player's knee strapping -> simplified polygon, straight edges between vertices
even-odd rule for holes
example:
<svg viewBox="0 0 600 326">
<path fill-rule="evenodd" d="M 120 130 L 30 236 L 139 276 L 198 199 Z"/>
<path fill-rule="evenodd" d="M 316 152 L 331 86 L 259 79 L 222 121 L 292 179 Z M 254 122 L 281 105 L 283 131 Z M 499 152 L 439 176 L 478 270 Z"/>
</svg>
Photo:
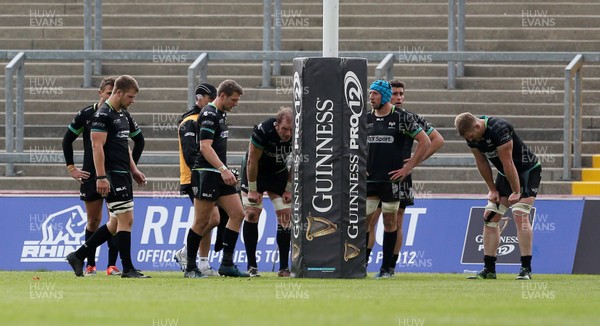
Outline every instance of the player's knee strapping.
<svg viewBox="0 0 600 326">
<path fill-rule="evenodd" d="M 507 207 L 499 203 L 495 203 L 490 201 L 487 202 L 489 203 L 485 206 L 485 210 L 488 216 L 484 216 L 484 225 L 488 227 L 497 227 L 499 226 L 498 221 L 492 221 L 497 214 L 500 218 L 505 214 L 508 209 Z"/>
<path fill-rule="evenodd" d="M 260 209 L 264 208 L 263 207 L 262 202 L 260 203 L 256 203 L 250 202 L 247 196 L 242 196 L 242 203 L 244 207 L 252 207 Z"/>
<path fill-rule="evenodd" d="M 129 211 L 132 211 L 134 206 L 134 202 L 132 200 L 128 200 L 126 201 L 120 201 L 108 203 L 108 207 L 111 213 L 116 215 L 119 214 L 125 213 Z"/>
<path fill-rule="evenodd" d="M 367 210 L 367 215 L 369 215 L 373 213 L 377 208 L 379 204 L 380 200 L 378 199 L 367 199 L 367 204 L 366 202 Z"/>
<path fill-rule="evenodd" d="M 291 208 L 291 204 L 290 203 L 286 204 L 284 203 L 282 198 L 280 197 L 279 197 L 272 200 L 273 205 L 276 211 L 278 211 Z"/>
<path fill-rule="evenodd" d="M 516 212 L 522 213 L 525 214 L 530 214 L 531 209 L 532 207 L 531 205 L 526 203 L 519 202 L 513 205 L 512 204 L 512 209 L 513 213 Z"/>
<path fill-rule="evenodd" d="M 395 201 L 393 202 L 382 202 L 382 213 L 395 213 L 398 211 L 400 203 L 400 201 Z"/>
</svg>

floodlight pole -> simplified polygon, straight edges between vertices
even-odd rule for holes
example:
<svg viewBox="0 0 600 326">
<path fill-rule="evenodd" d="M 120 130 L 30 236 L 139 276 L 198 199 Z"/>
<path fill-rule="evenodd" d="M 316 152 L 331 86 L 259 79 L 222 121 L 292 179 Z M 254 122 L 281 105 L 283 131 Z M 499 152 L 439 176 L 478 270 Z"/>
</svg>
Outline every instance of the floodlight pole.
<svg viewBox="0 0 600 326">
<path fill-rule="evenodd" d="M 324 0 L 323 3 L 323 57 L 338 57 L 339 23 L 339 0 Z"/>
</svg>

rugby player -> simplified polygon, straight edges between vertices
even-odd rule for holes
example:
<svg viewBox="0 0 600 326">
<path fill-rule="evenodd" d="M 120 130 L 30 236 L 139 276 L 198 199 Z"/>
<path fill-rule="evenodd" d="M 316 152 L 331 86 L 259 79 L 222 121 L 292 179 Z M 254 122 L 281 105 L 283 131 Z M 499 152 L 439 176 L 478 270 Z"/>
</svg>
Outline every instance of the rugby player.
<svg viewBox="0 0 600 326">
<path fill-rule="evenodd" d="M 133 222 L 133 200 L 132 177 L 140 187 L 146 185 L 146 176 L 139 171 L 133 159 L 128 142 L 130 131 L 130 120 L 126 110 L 132 105 L 139 91 L 139 87 L 136 80 L 132 76 L 124 75 L 116 78 L 112 94 L 95 113 L 91 126 L 91 136 L 94 166 L 96 173 L 96 189 L 99 194 L 106 199 L 111 217 L 108 223 L 99 228 L 78 250 L 67 255 L 66 259 L 73 269 L 76 276 L 83 276 L 83 259 L 115 234 L 123 267 L 122 278 L 150 278 L 134 268 L 131 256 L 131 230 Z"/>
<path fill-rule="evenodd" d="M 541 180 L 542 167 L 537 157 L 525 144 L 508 121 L 499 118 L 486 116 L 477 117 L 467 111 L 458 115 L 455 119 L 455 126 L 460 136 L 464 138 L 474 157 L 479 172 L 487 186 L 488 190 L 487 198 L 488 202 L 485 208 L 483 217 L 484 221 L 483 239 L 484 251 L 484 268 L 477 274 L 469 277 L 469 279 L 496 279 L 496 271 L 495 267 L 500 238 L 499 222 L 505 213 L 511 208 L 516 227 L 521 257 L 521 268 L 516 280 L 530 280 L 532 276 L 531 262 L 532 258 L 532 242 L 533 234 L 529 216 L 536 197 Z M 495 166 L 498 172 L 494 182 L 490 161 Z"/>
<path fill-rule="evenodd" d="M 258 222 L 263 207 L 262 202 L 263 193 L 266 192 L 273 204 L 277 217 L 277 231 L 276 236 L 280 259 L 279 277 L 290 277 L 290 272 L 288 263 L 291 239 L 290 227 L 291 199 L 291 185 L 287 162 L 291 149 L 291 140 L 293 120 L 293 110 L 289 107 L 281 107 L 275 117 L 267 119 L 254 127 L 252 133 L 248 150 L 243 159 L 241 170 L 241 179 L 242 199 L 246 213 L 243 230 L 244 241 L 248 260 L 248 272 L 251 277 L 260 276 L 257 266 L 256 255 L 256 250 L 258 238 Z"/>
<path fill-rule="evenodd" d="M 187 266 L 183 277 L 192 278 L 201 278 L 205 277 L 196 265 L 196 257 L 201 240 L 209 221 L 215 202 L 225 209 L 229 217 L 223 236 L 223 257 L 221 265 L 218 271 L 219 275 L 234 277 L 249 277 L 247 273 L 241 272 L 233 262 L 233 257 L 236 243 L 239 236 L 239 230 L 244 217 L 244 211 L 240 197 L 236 188 L 237 178 L 227 166 L 227 149 L 228 131 L 227 113 L 237 106 L 240 98 L 243 94 L 243 88 L 233 80 L 225 80 L 219 85 L 216 100 L 205 106 L 200 112 L 197 122 L 199 130 L 199 153 L 192 170 L 192 189 L 195 196 L 194 201 L 194 220 L 187 237 Z"/>
<path fill-rule="evenodd" d="M 195 93 L 196 101 L 194 106 L 186 111 L 179 122 L 178 132 L 180 164 L 180 191 L 182 195 L 188 195 L 193 205 L 194 199 L 191 182 L 191 169 L 198 155 L 198 147 L 197 136 L 198 132 L 197 123 L 197 119 L 200 112 L 203 107 L 214 101 L 217 95 L 217 90 L 213 85 L 206 83 L 202 83 L 196 87 Z M 215 205 L 199 246 L 199 268 L 202 274 L 206 276 L 218 276 L 218 273 L 210 266 L 208 257 L 210 249 L 211 239 L 210 235 L 213 228 L 219 224 L 219 209 Z M 175 252 L 173 259 L 180 264 L 182 271 L 185 271 L 187 264 L 187 248 L 184 244 L 184 247 Z"/>
<path fill-rule="evenodd" d="M 392 93 L 390 102 L 394 105 L 396 110 L 401 110 L 412 114 L 414 122 L 418 124 L 426 133 L 429 137 L 431 144 L 424 156 L 423 161 L 427 159 L 441 148 L 444 142 L 442 135 L 428 122 L 421 116 L 413 112 L 408 111 L 404 109 L 405 89 L 405 84 L 398 80 L 391 80 L 390 84 L 392 88 Z M 412 186 L 412 174 L 409 174 L 400 184 L 400 203 L 397 215 L 397 238 L 393 256 L 390 262 L 389 270 L 390 276 L 394 275 L 396 266 L 403 241 L 403 219 L 406 207 L 414 205 L 414 194 Z M 409 137 L 405 137 L 406 141 L 403 151 L 402 157 L 411 157 L 413 143 L 413 139 Z M 377 225 L 381 211 L 379 206 L 371 221 L 370 229 L 374 231 Z M 375 232 L 369 232 L 368 248 L 372 249 L 375 241 Z"/>
<path fill-rule="evenodd" d="M 397 237 L 397 227 L 396 216 L 400 203 L 400 184 L 423 159 L 430 145 L 429 137 L 418 124 L 414 123 L 412 115 L 405 111 L 396 109 L 390 102 L 392 90 L 390 84 L 384 80 L 377 80 L 370 85 L 369 97 L 373 110 L 367 114 L 368 150 L 367 173 L 367 226 L 371 225 L 371 220 L 380 202 L 382 207 L 384 228 L 383 247 L 383 258 L 380 270 L 375 277 L 380 278 L 390 277 L 389 270 Z M 418 142 L 414 155 L 410 158 L 403 155 L 406 137 L 414 139 Z M 370 256 L 370 251 L 367 247 L 366 259 Z M 367 229 L 367 240 L 371 231 Z"/>
</svg>

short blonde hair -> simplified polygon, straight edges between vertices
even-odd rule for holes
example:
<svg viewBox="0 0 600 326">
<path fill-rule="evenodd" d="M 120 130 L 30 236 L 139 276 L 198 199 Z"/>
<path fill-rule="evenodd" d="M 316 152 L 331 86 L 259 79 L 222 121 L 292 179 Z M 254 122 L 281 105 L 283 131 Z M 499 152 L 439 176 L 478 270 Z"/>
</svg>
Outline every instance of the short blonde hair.
<svg viewBox="0 0 600 326">
<path fill-rule="evenodd" d="M 276 121 L 279 123 L 285 119 L 290 121 L 293 122 L 293 111 L 291 107 L 283 106 L 282 105 L 276 115 Z"/>
<path fill-rule="evenodd" d="M 463 136 L 468 132 L 474 129 L 477 122 L 477 117 L 472 114 L 473 113 L 468 112 L 464 112 L 456 116 L 454 124 L 456 129 L 461 137 L 462 136 Z"/>
</svg>

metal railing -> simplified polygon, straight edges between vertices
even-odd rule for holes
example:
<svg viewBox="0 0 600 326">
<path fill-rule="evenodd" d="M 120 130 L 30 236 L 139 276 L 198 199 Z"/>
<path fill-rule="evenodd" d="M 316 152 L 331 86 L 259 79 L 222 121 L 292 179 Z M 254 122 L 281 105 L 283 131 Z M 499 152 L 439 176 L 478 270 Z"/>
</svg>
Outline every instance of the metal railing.
<svg viewBox="0 0 600 326">
<path fill-rule="evenodd" d="M 465 37 L 465 6 L 465 0 L 448 0 L 448 52 L 460 52 L 464 51 Z M 464 62 L 448 61 L 448 80 L 447 89 L 455 89 L 455 82 L 456 76 L 464 76 Z"/>
<path fill-rule="evenodd" d="M 83 24 L 84 32 L 83 49 L 88 51 L 92 49 L 98 51 L 102 50 L 102 31 L 103 27 L 102 18 L 102 0 L 94 0 L 94 5 L 92 5 L 92 0 L 84 0 L 83 15 Z M 92 64 L 92 60 L 84 60 L 84 74 L 83 87 L 92 87 L 92 72 L 97 75 L 102 74 L 102 64 L 100 60 L 95 60 Z M 92 10 L 94 13 L 92 16 Z"/>
<path fill-rule="evenodd" d="M 196 59 L 188 68 L 188 108 L 192 107 L 196 101 L 195 94 L 195 89 L 196 85 L 207 81 L 208 56 L 207 53 L 201 53 Z M 198 77 L 196 80 L 196 76 Z"/>
<path fill-rule="evenodd" d="M 24 70 L 25 52 L 19 52 L 8 64 L 5 68 L 5 147 L 7 153 L 12 153 L 16 150 L 17 153 L 23 153 L 24 131 Z M 16 86 L 16 130 L 15 128 L 13 104 L 14 93 L 13 86 L 14 88 L 13 77 L 17 73 Z M 15 175 L 13 163 L 8 163 L 6 167 L 6 176 Z"/>
<path fill-rule="evenodd" d="M 581 69 L 583 65 L 583 55 L 577 54 L 565 68 L 564 91 L 564 123 L 563 138 L 564 142 L 563 147 L 563 180 L 571 180 L 572 168 L 581 168 L 582 144 L 582 130 L 581 123 L 582 119 L 581 104 L 581 91 L 582 78 Z M 574 79 L 574 85 L 570 82 Z"/>
<path fill-rule="evenodd" d="M 494 61 L 504 61 L 519 62 L 523 61 L 538 62 L 549 62 L 568 61 L 567 57 L 572 59 L 565 69 L 564 86 L 564 118 L 563 141 L 563 180 L 572 180 L 572 169 L 582 167 L 582 111 L 581 107 L 582 77 L 581 69 L 584 61 L 596 62 L 600 62 L 600 52 L 579 54 L 567 53 L 547 53 L 518 52 L 496 53 L 450 52 L 443 56 L 450 62 L 450 58 L 460 58 L 460 62 L 481 61 L 487 62 Z M 377 79 L 385 78 L 389 80 L 393 79 L 394 54 L 390 53 L 377 65 L 375 73 Z M 433 61 L 440 61 L 439 53 L 435 54 L 431 53 L 420 53 Z M 455 85 L 455 75 L 450 73 L 449 68 L 448 85 Z"/>
<path fill-rule="evenodd" d="M 17 71 L 17 92 L 16 96 L 17 110 L 17 129 L 16 143 L 22 147 L 23 135 L 23 100 L 24 74 L 23 67 L 25 60 L 97 60 L 152 61 L 154 53 L 150 51 L 63 51 L 49 50 L 21 51 L 5 50 L 0 52 L 0 60 L 12 60 L 7 66 L 5 75 L 7 116 L 6 120 L 7 146 L 7 154 L 14 150 L 13 142 L 8 142 L 10 134 L 14 128 L 11 112 L 14 97 L 13 76 Z M 572 101 L 576 103 L 575 110 L 580 112 L 581 75 L 580 70 L 582 60 L 589 62 L 600 62 L 600 52 L 588 52 L 579 54 L 570 52 L 424 52 L 418 54 L 425 56 L 432 62 L 570 62 L 574 57 L 580 58 L 570 64 L 565 71 L 565 108 L 570 108 Z M 194 99 L 194 89 L 197 83 L 195 77 L 199 75 L 198 81 L 207 81 L 207 72 L 206 68 L 209 62 L 214 60 L 225 61 L 290 61 L 297 57 L 321 56 L 321 52 L 314 51 L 179 51 L 181 55 L 197 58 L 188 69 L 188 101 Z M 393 63 L 399 61 L 399 53 L 395 53 L 371 51 L 341 51 L 339 56 L 348 57 L 361 57 L 371 61 L 380 62 L 375 72 L 378 78 L 386 77 L 391 80 L 393 73 Z M 573 165 L 566 159 L 564 169 L 569 171 L 574 167 L 580 167 L 581 151 L 575 145 L 574 160 L 578 165 Z M 570 91 L 570 75 L 575 72 L 575 94 L 571 101 Z M 581 135 L 581 124 L 574 124 L 574 135 Z M 566 137 L 564 147 L 570 147 L 571 140 Z M 575 136 L 580 146 L 580 136 Z M 163 160 L 158 156 L 157 162 Z"/>
</svg>

